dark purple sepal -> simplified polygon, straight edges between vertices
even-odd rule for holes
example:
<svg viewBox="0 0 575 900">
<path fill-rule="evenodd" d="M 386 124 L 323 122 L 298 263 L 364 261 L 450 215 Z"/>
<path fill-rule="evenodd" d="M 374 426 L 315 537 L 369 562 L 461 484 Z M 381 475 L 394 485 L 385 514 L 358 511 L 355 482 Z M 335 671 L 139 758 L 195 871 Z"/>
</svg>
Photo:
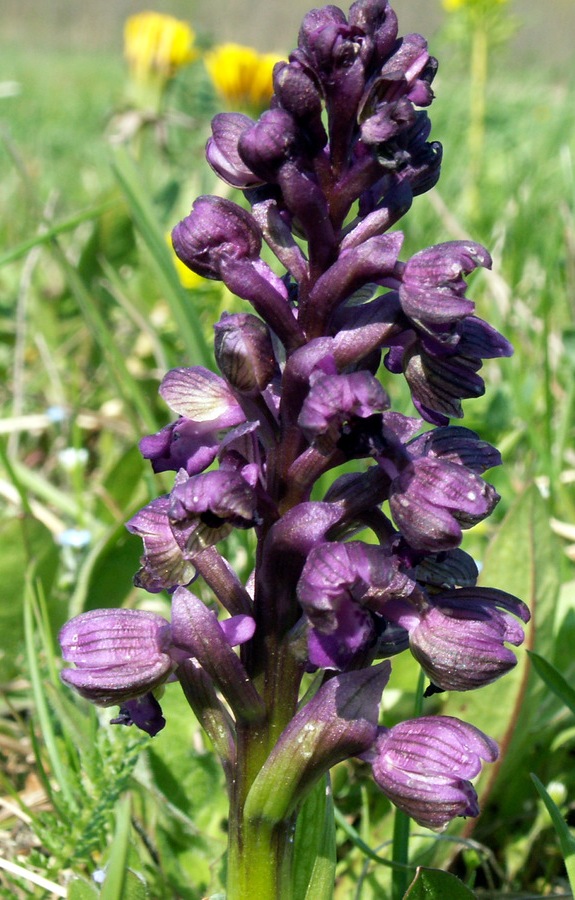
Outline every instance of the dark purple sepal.
<svg viewBox="0 0 575 900">
<path fill-rule="evenodd" d="M 182 417 L 180 419 L 167 425 L 160 431 L 141 439 L 139 445 L 142 456 L 151 461 L 154 472 L 177 471 L 183 467 L 189 475 L 197 474 L 207 468 L 215 460 L 219 446 L 219 442 L 215 434 L 206 431 L 190 420 Z"/>
<path fill-rule="evenodd" d="M 336 627 L 328 633 L 311 627 L 308 634 L 308 659 L 311 666 L 323 669 L 340 671 L 344 669 L 350 664 L 357 653 L 373 643 L 375 633 L 371 614 L 351 600 L 343 599 L 338 606 Z"/>
<path fill-rule="evenodd" d="M 251 484 L 238 472 L 221 469 L 204 473 L 185 480 L 181 479 L 174 487 L 169 497 L 168 519 L 174 537 L 183 551 L 194 554 L 216 543 L 230 533 L 233 528 L 250 528 L 259 522 L 257 507 L 257 496 Z"/>
<path fill-rule="evenodd" d="M 340 170 L 347 158 L 353 133 L 356 126 L 355 117 L 349 112 L 356 109 L 365 88 L 366 72 L 365 66 L 369 62 L 373 49 L 372 41 L 359 27 L 348 24 L 342 11 L 335 7 L 329 6 L 319 10 L 313 10 L 304 18 L 299 35 L 299 48 L 321 86 L 325 100 L 327 113 L 331 162 L 336 171 Z"/>
<path fill-rule="evenodd" d="M 237 717 L 245 721 L 253 721 L 263 717 L 264 705 L 255 687 L 248 677 L 240 660 L 232 648 L 228 637 L 235 641 L 239 637 L 242 641 L 249 640 L 253 634 L 255 626 L 253 619 L 249 623 L 246 616 L 232 625 L 225 626 L 217 620 L 216 615 L 205 606 L 203 602 L 182 587 L 174 593 L 172 604 L 172 631 L 174 644 L 189 656 L 195 658 L 222 692 Z"/>
<path fill-rule="evenodd" d="M 371 38 L 373 49 L 373 53 L 368 65 L 368 71 L 378 71 L 382 61 L 392 50 L 397 39 L 398 27 L 397 17 L 394 11 L 389 5 L 388 0 L 358 0 L 350 6 L 348 18 L 349 24 L 358 28 Z"/>
<path fill-rule="evenodd" d="M 524 630 L 514 616 L 526 623 L 531 617 L 526 605 L 513 596 L 492 588 L 469 587 L 430 595 L 428 608 L 421 611 L 419 622 L 409 632 L 411 651 L 434 685 L 444 690 L 466 691 L 478 688 L 493 682 L 515 666 L 517 661 L 513 652 L 506 647 L 505 642 L 518 647 L 524 640 Z"/>
<path fill-rule="evenodd" d="M 391 481 L 389 477 L 380 466 L 369 466 L 364 472 L 354 473 L 347 473 L 336 479 L 327 491 L 324 499 L 331 503 L 336 503 L 340 505 L 344 517 L 352 522 L 361 519 L 364 514 L 370 515 L 389 497 L 389 488 Z M 384 517 L 388 523 L 390 532 L 394 530 L 390 520 Z"/>
<path fill-rule="evenodd" d="M 469 780 L 479 774 L 482 760 L 493 762 L 498 758 L 498 749 L 495 742 L 476 728 L 455 718 L 442 716 L 428 716 L 402 722 L 389 729 L 382 729 L 373 750 L 363 756 L 371 763 L 375 781 L 392 803 L 421 825 L 436 830 L 441 830 L 456 816 L 477 816 L 479 811 L 476 792 Z"/>
<path fill-rule="evenodd" d="M 363 121 L 367 112 L 375 108 L 381 103 L 393 103 L 404 98 L 419 107 L 430 105 L 434 96 L 430 86 L 437 69 L 437 61 L 429 55 L 425 38 L 419 34 L 411 33 L 397 40 L 388 59 L 379 70 L 377 76 L 370 82 L 360 108 L 360 115 Z"/>
<path fill-rule="evenodd" d="M 502 461 L 500 451 L 489 443 L 480 439 L 476 433 L 465 427 L 452 425 L 429 430 L 409 442 L 408 449 L 412 458 L 423 457 L 449 461 L 460 465 L 475 473 L 480 474 L 493 467 L 500 465 Z"/>
<path fill-rule="evenodd" d="M 382 547 L 353 541 L 348 543 L 331 542 L 319 544 L 310 551 L 297 587 L 298 600 L 311 624 L 308 643 L 310 662 L 317 667 L 344 669 L 358 652 L 375 646 L 383 629 L 379 613 L 385 614 L 387 600 L 391 597 L 410 595 L 415 587 L 412 578 L 398 570 L 398 560 Z"/>
<path fill-rule="evenodd" d="M 284 165 L 287 160 L 299 156 L 302 150 L 300 130 L 292 115 L 286 109 L 276 108 L 264 112 L 257 122 L 241 133 L 238 145 L 238 152 L 245 164 L 265 182 L 276 182 L 279 169 Z"/>
<path fill-rule="evenodd" d="M 256 778 L 247 798 L 244 813 L 252 822 L 263 821 L 269 823 L 285 821 L 321 776 L 337 763 L 351 756 L 365 752 L 376 741 L 379 704 L 391 670 L 390 662 L 383 662 L 375 666 L 334 676 L 324 684 L 306 706 L 297 713 L 284 730 Z"/>
<path fill-rule="evenodd" d="M 310 390 L 303 404 L 298 420 L 298 424 L 308 439 L 312 443 L 322 452 L 331 452 L 336 446 L 345 427 L 349 428 L 349 422 L 356 418 L 367 418 L 378 412 L 382 412 L 389 407 L 389 398 L 379 381 L 370 372 L 360 371 L 347 375 L 325 374 L 320 371 L 312 373 L 310 380 Z"/>
<path fill-rule="evenodd" d="M 327 634 L 338 626 L 338 610 L 341 603 L 348 600 L 360 603 L 371 587 L 382 590 L 391 582 L 393 575 L 391 560 L 380 547 L 356 541 L 346 543 L 334 542 L 321 543 L 312 548 L 308 556 L 298 583 L 297 592 L 299 602 L 312 623 Z"/>
<path fill-rule="evenodd" d="M 435 327 L 439 325 L 450 325 L 473 313 L 474 303 L 464 297 L 467 286 L 463 276 L 470 273 L 479 266 L 491 268 L 491 257 L 482 246 L 473 242 L 453 241 L 431 247 L 421 251 L 409 259 L 405 265 L 399 290 L 400 301 L 405 315 L 414 320 Z"/>
<path fill-rule="evenodd" d="M 405 97 L 392 102 L 382 102 L 378 103 L 373 113 L 361 124 L 361 138 L 364 144 L 377 146 L 384 143 L 410 127 L 415 122 L 415 113 L 412 105 Z"/>
<path fill-rule="evenodd" d="M 239 140 L 243 132 L 250 128 L 255 124 L 253 119 L 241 113 L 219 113 L 211 120 L 212 136 L 208 141 L 206 147 L 206 158 L 210 166 L 222 180 L 234 187 L 246 189 L 263 184 L 262 180 L 249 169 L 240 156 L 238 150 Z"/>
<path fill-rule="evenodd" d="M 327 135 L 322 120 L 322 96 L 317 79 L 299 61 L 293 60 L 288 63 L 280 62 L 274 68 L 273 78 L 275 97 L 283 109 L 287 110 L 296 121 L 301 130 L 304 137 L 307 152 L 311 155 L 317 154 L 327 143 Z"/>
<path fill-rule="evenodd" d="M 414 576 L 419 584 L 437 588 L 472 587 L 476 584 L 479 572 L 476 564 L 472 557 L 460 548 L 436 554 L 426 554 L 414 563 Z"/>
<path fill-rule="evenodd" d="M 195 200 L 190 214 L 179 223 L 172 231 L 172 240 L 174 249 L 179 259 L 193 271 L 205 278 L 222 280 L 221 269 L 224 261 L 245 259 L 254 260 L 259 258 L 261 247 L 261 234 L 251 214 L 233 202 L 223 198 L 214 196 L 201 196 Z"/>
<path fill-rule="evenodd" d="M 416 345 L 404 355 L 403 368 L 405 378 L 409 386 L 414 404 L 423 417 L 432 424 L 447 424 L 448 418 L 460 418 L 464 415 L 461 400 L 467 398 L 476 398 L 483 395 L 485 390 L 483 379 L 475 371 L 481 364 L 480 360 L 468 360 L 457 355 L 431 355 Z"/>
<path fill-rule="evenodd" d="M 127 701 L 121 705 L 118 716 L 110 720 L 110 724 L 118 724 L 128 726 L 134 725 L 141 730 L 153 737 L 165 727 L 166 721 L 162 713 L 161 707 L 155 696 L 151 692 L 141 697 Z"/>
<path fill-rule="evenodd" d="M 394 272 L 396 262 L 403 240 L 401 231 L 369 238 L 361 245 L 342 252 L 336 262 L 328 268 L 315 284 L 301 313 L 301 325 L 315 337 L 315 332 L 323 329 L 331 314 L 356 291 L 368 283 L 382 279 Z"/>
<path fill-rule="evenodd" d="M 458 352 L 468 358 L 475 359 L 483 359 L 509 357 L 513 355 L 513 347 L 507 339 L 488 323 L 475 316 L 469 316 L 460 324 L 459 334 Z"/>
<path fill-rule="evenodd" d="M 394 521 L 407 542 L 416 550 L 431 552 L 453 549 L 461 543 L 462 529 L 471 527 L 490 515 L 500 498 L 494 488 L 473 472 L 458 464 L 443 460 L 421 457 L 408 465 L 391 484 L 389 502 Z"/>
<path fill-rule="evenodd" d="M 61 679 L 85 698 L 100 706 L 119 704 L 148 693 L 166 681 L 176 665 L 169 653 L 171 646 L 170 625 L 164 618 L 154 613 L 139 610 L 110 608 L 93 610 L 81 614 L 68 621 L 60 631 L 59 639 L 64 659 L 75 664 L 76 669 L 63 669 Z"/>
<path fill-rule="evenodd" d="M 264 390 L 272 379 L 276 371 L 276 363 L 269 329 L 262 320 L 251 314 L 224 314 L 215 326 L 215 350 L 216 360 L 220 369 L 234 389 L 243 394 L 254 395 Z"/>
</svg>

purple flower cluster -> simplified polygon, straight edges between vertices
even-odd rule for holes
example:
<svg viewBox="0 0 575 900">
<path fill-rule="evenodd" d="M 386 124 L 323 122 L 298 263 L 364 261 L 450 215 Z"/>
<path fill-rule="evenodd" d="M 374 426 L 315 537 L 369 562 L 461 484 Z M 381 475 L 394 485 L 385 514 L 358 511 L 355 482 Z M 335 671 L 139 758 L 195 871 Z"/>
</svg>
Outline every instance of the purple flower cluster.
<svg viewBox="0 0 575 900">
<path fill-rule="evenodd" d="M 242 190 L 249 209 L 217 196 L 201 196 L 172 234 L 176 254 L 194 273 L 221 281 L 253 311 L 223 316 L 215 327 L 215 356 L 221 375 L 198 366 L 171 370 L 159 390 L 177 420 L 140 443 L 155 472 L 175 471 L 174 488 L 138 512 L 126 526 L 143 540 L 144 552 L 135 584 L 151 592 L 172 593 L 172 624 L 156 615 L 130 610 L 97 610 L 72 619 L 60 634 L 64 657 L 77 667 L 63 671 L 64 680 L 97 705 L 121 704 L 119 720 L 155 734 L 164 724 L 156 695 L 164 682 L 179 679 L 193 708 L 213 739 L 229 774 L 237 763 L 239 730 L 281 720 L 269 758 L 257 777 L 247 803 L 263 802 L 274 772 L 293 767 L 282 815 L 298 804 L 305 786 L 336 762 L 354 754 L 372 763 L 375 780 L 391 801 L 422 824 L 440 828 L 454 816 L 478 814 L 477 799 L 469 779 L 498 754 L 493 742 L 472 726 L 452 718 L 426 716 L 387 728 L 378 725 L 378 706 L 391 664 L 373 663 L 409 648 L 436 690 L 470 690 L 495 681 L 517 662 L 507 644 L 520 645 L 529 613 L 523 602 L 501 591 L 477 586 L 477 565 L 460 547 L 463 532 L 488 517 L 500 498 L 482 474 L 500 462 L 499 452 L 471 431 L 448 421 L 462 416 L 461 400 L 483 394 L 482 359 L 511 355 L 509 342 L 478 317 L 466 293 L 466 275 L 491 263 L 486 249 L 468 240 L 439 244 L 400 262 L 403 234 L 389 230 L 439 177 L 442 147 L 429 138 L 428 107 L 437 65 L 420 34 L 398 37 L 396 17 L 386 0 L 356 0 L 347 17 L 335 5 L 313 10 L 302 21 L 297 50 L 275 68 L 272 107 L 257 121 L 238 113 L 216 115 L 207 147 L 207 161 L 226 183 Z M 235 528 L 254 530 L 256 568 L 245 585 L 220 553 L 217 544 Z M 396 374 L 407 380 L 417 417 L 396 413 L 378 376 L 381 364 L 390 384 Z M 201 576 L 229 618 L 220 621 L 187 587 Z M 302 676 L 323 670 L 323 683 L 311 701 L 296 713 Z M 264 242 L 279 263 L 273 269 L 261 255 Z M 360 461 L 355 471 L 337 469 L 351 460 Z M 326 493 L 319 492 L 326 473 L 333 473 Z M 304 730 L 309 746 L 293 738 Z"/>
</svg>

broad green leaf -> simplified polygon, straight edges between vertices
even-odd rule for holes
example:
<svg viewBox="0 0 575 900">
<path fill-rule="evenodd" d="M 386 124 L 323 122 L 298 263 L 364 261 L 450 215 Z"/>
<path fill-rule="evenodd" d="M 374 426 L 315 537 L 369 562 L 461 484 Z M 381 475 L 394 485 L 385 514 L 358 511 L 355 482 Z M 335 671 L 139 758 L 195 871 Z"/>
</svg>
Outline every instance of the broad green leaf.
<svg viewBox="0 0 575 900">
<path fill-rule="evenodd" d="M 420 867 L 417 871 L 415 878 L 405 894 L 405 900 L 454 900 L 473 900 L 475 894 L 455 876 L 450 873 L 435 869 L 431 869 Z"/>
<path fill-rule="evenodd" d="M 294 900 L 331 900 L 335 879 L 336 857 L 335 827 L 332 792 L 329 777 L 326 776 L 319 781 L 303 803 L 297 819 L 294 852 Z"/>
<path fill-rule="evenodd" d="M 560 592 L 555 620 L 555 637 L 553 651 L 553 655 L 545 654 L 545 658 L 554 664 L 559 671 L 563 673 L 566 678 L 572 678 L 575 674 L 575 658 L 573 652 L 575 641 L 575 579 L 563 584 Z"/>
<path fill-rule="evenodd" d="M 147 900 L 150 896 L 145 884 L 139 875 L 138 875 L 130 869 L 127 869 L 123 887 L 122 900 Z"/>
<path fill-rule="evenodd" d="M 98 898 L 100 895 L 96 887 L 85 880 L 79 878 L 75 878 L 69 883 L 68 890 L 68 900 L 94 900 L 94 898 Z"/>
</svg>

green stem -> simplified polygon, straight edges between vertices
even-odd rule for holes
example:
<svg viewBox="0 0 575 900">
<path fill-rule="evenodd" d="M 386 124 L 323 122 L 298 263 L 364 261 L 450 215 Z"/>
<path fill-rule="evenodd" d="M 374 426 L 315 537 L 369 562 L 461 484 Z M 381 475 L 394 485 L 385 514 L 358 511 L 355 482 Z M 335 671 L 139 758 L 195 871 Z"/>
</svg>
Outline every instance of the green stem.
<svg viewBox="0 0 575 900">
<path fill-rule="evenodd" d="M 292 870 L 295 817 L 275 827 L 261 821 L 254 822 L 244 818 L 236 835 L 230 830 L 229 841 L 228 864 L 227 900 L 247 900 L 252 897 L 261 900 L 293 900 L 293 881 Z"/>
<path fill-rule="evenodd" d="M 267 759 L 279 736 L 294 715 L 301 673 L 291 654 L 281 647 L 275 647 L 269 653 L 267 671 L 264 679 L 263 694 L 269 714 L 265 723 L 237 723 L 237 757 L 234 777 L 230 794 L 230 814 L 228 844 L 227 900 L 293 900 L 293 850 L 296 815 L 279 822 L 272 822 L 251 818 L 245 814 L 245 802 L 251 786 Z"/>
<path fill-rule="evenodd" d="M 410 874 L 407 864 L 409 859 L 409 850 L 410 818 L 407 814 L 396 808 L 395 814 L 393 838 L 393 861 L 407 867 L 405 868 L 394 868 L 392 875 L 392 894 L 393 900 L 402 900 L 407 890 Z"/>
</svg>

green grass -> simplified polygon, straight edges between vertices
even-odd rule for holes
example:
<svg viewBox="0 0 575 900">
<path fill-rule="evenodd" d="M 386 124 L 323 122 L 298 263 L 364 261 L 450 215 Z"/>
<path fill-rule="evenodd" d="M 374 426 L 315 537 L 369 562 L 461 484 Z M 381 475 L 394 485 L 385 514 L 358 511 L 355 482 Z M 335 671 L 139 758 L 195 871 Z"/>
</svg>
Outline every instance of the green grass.
<svg viewBox="0 0 575 900">
<path fill-rule="evenodd" d="M 121 870 L 127 864 L 146 879 L 153 897 L 197 898 L 220 885 L 225 811 L 221 774 L 202 736 L 176 696 L 166 691 L 172 714 L 184 720 L 185 746 L 162 734 L 136 765 L 132 737 L 99 726 L 96 713 L 59 686 L 54 634 L 67 616 L 92 607 L 142 602 L 131 583 L 141 549 L 122 526 L 131 513 L 163 490 L 136 452 L 138 438 L 167 422 L 168 413 L 156 393 L 165 369 L 209 358 L 211 326 L 231 301 L 216 284 L 184 291 L 172 270 L 164 235 L 198 195 L 216 187 L 201 154 L 212 99 L 199 71 L 188 73 L 171 98 L 193 118 L 194 128 L 170 126 L 168 153 L 158 147 L 150 128 L 139 143 L 139 164 L 132 166 L 108 144 L 128 92 L 120 59 L 98 55 L 55 55 L 8 46 L 0 58 L 0 81 L 18 82 L 20 93 L 0 99 L 1 222 L 0 323 L 0 399 L 3 410 L 0 469 L 1 602 L 0 607 L 0 753 L 3 793 L 27 808 L 2 823 L 8 858 L 15 858 L 18 827 L 35 836 L 27 866 L 53 880 L 73 874 L 88 880 L 107 861 Z M 476 275 L 471 291 L 479 313 L 515 342 L 515 357 L 486 365 L 487 395 L 466 406 L 466 423 L 503 449 L 505 466 L 492 477 L 504 498 L 490 524 L 469 534 L 468 546 L 485 561 L 494 583 L 511 590 L 520 584 L 542 610 L 533 647 L 569 679 L 573 677 L 575 501 L 574 405 L 575 271 L 574 94 L 541 71 L 514 72 L 490 85 L 485 154 L 478 209 L 465 208 L 467 95 L 463 73 L 450 70 L 446 51 L 432 109 L 433 134 L 445 147 L 444 171 L 435 196 L 418 197 L 405 221 L 406 255 L 433 243 L 469 235 L 494 251 L 494 276 Z M 555 784 L 561 815 L 574 824 L 573 717 L 532 675 L 527 696 L 512 679 L 507 690 L 468 702 L 487 731 L 490 716 L 501 736 L 518 703 L 527 705 L 497 791 L 490 793 L 480 825 L 457 858 L 448 840 L 414 839 L 417 862 L 439 861 L 500 897 L 515 891 L 541 892 L 566 887 L 566 876 L 551 819 L 527 775 L 530 764 L 545 787 Z M 364 900 L 381 895 L 384 868 L 361 852 L 362 840 L 376 856 L 389 834 L 388 806 L 358 767 L 343 765 L 334 771 L 335 804 L 355 828 L 339 831 L 338 899 L 359 895 Z M 46 793 L 48 810 L 31 814 L 23 793 L 32 769 Z M 0 873 L 0 895 L 47 897 L 45 890 Z M 405 688 L 391 714 L 413 707 L 414 670 L 398 665 L 398 684 Z M 65 527 L 89 531 L 91 543 L 82 549 L 61 548 L 55 538 Z M 131 789 L 131 845 L 126 846 L 127 812 L 115 802 L 127 784 Z M 72 446 L 87 451 L 87 457 L 68 469 L 58 452 Z M 548 530 L 551 517 L 562 521 L 564 537 L 558 540 Z M 245 546 L 229 539 L 230 558 L 245 558 Z M 152 597 L 149 606 L 166 612 L 167 600 Z M 547 501 L 534 489 L 516 501 L 535 480 Z"/>
</svg>

